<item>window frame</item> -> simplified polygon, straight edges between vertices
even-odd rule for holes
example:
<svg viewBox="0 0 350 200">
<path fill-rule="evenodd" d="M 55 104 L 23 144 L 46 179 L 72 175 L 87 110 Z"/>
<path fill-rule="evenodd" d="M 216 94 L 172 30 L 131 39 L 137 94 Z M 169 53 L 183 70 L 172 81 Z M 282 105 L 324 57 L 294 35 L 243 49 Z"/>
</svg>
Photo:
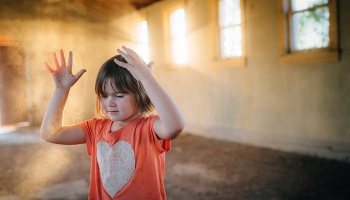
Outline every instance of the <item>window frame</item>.
<svg viewBox="0 0 350 200">
<path fill-rule="evenodd" d="M 163 25 L 164 31 L 163 29 L 164 37 L 164 51 L 166 66 L 169 69 L 184 69 L 188 67 L 188 59 L 187 57 L 187 62 L 183 64 L 178 64 L 173 61 L 172 54 L 172 44 L 171 46 L 172 39 L 170 31 L 170 14 L 175 11 L 179 9 L 183 9 L 185 13 L 185 19 L 187 22 L 187 17 L 186 13 L 185 2 L 184 0 L 176 0 L 178 1 L 173 1 L 167 2 L 167 5 L 163 7 L 162 11 L 163 11 Z M 188 29 L 188 25 L 186 22 L 185 27 L 185 36 L 187 39 Z"/>
<path fill-rule="evenodd" d="M 322 48 L 316 48 L 304 50 L 292 50 L 291 43 L 292 38 L 291 37 L 292 28 L 291 27 L 292 22 L 291 21 L 291 0 L 278 0 L 278 8 L 279 30 L 279 63 L 282 65 L 309 64 L 331 62 L 335 62 L 339 61 L 338 39 L 337 4 L 337 0 L 329 0 L 328 6 L 330 14 L 329 23 L 330 21 L 329 35 L 330 39 L 328 47 Z"/>
<path fill-rule="evenodd" d="M 239 57 L 221 58 L 220 37 L 220 30 L 221 28 L 219 24 L 219 1 L 221 0 L 208 0 L 209 16 L 209 21 L 211 32 L 211 38 L 213 38 L 213 55 L 211 65 L 212 67 L 216 68 L 225 67 L 223 68 L 232 67 L 245 67 L 246 65 L 247 59 L 246 48 L 246 38 L 245 17 L 245 0 L 240 0 L 241 18 L 241 22 L 240 27 L 241 25 L 242 43 L 242 56 Z"/>
</svg>

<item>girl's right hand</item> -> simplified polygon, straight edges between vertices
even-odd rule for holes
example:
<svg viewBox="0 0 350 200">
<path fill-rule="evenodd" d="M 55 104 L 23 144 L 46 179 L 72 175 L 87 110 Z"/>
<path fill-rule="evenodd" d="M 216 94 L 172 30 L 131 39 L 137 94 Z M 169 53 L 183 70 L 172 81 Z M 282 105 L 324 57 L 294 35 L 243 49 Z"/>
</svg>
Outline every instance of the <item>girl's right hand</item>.
<svg viewBox="0 0 350 200">
<path fill-rule="evenodd" d="M 60 52 L 61 64 L 59 64 L 57 59 L 56 52 L 53 53 L 53 58 L 56 68 L 56 69 L 51 68 L 49 64 L 46 61 L 45 64 L 46 68 L 48 69 L 53 77 L 55 85 L 57 89 L 62 89 L 69 90 L 78 80 L 86 71 L 85 69 L 80 70 L 77 74 L 73 75 L 72 72 L 73 58 L 73 54 L 70 50 L 69 55 L 68 61 L 67 65 L 66 63 L 63 50 L 61 48 Z"/>
</svg>

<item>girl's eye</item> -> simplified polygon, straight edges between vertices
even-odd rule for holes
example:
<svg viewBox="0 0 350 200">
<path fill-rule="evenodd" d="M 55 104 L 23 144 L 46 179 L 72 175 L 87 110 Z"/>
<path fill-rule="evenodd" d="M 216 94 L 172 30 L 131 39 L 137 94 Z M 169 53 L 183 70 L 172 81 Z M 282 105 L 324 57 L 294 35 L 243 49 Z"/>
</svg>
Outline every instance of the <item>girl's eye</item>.
<svg viewBox="0 0 350 200">
<path fill-rule="evenodd" d="M 100 95 L 100 98 L 106 98 L 108 96 L 106 95 Z"/>
<path fill-rule="evenodd" d="M 117 95 L 114 97 L 119 98 L 123 98 L 125 96 L 121 95 Z"/>
</svg>

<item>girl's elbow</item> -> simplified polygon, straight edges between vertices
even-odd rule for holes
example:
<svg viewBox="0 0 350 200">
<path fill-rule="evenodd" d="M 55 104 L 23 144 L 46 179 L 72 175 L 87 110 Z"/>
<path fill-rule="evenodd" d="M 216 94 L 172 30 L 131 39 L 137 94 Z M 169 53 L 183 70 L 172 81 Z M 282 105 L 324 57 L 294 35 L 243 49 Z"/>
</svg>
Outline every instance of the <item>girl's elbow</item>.
<svg viewBox="0 0 350 200">
<path fill-rule="evenodd" d="M 185 127 L 185 123 L 183 123 L 182 125 L 181 123 L 181 127 L 180 125 L 177 131 L 178 135 L 179 134 L 183 131 Z"/>
<path fill-rule="evenodd" d="M 185 119 L 181 119 L 183 120 L 179 123 L 179 129 L 180 133 L 184 130 L 185 126 Z"/>
<path fill-rule="evenodd" d="M 183 122 L 179 124 L 178 125 L 178 126 L 173 129 L 169 135 L 170 135 L 170 138 L 168 139 L 174 139 L 180 135 L 184 129 L 185 127 L 185 123 Z"/>
<path fill-rule="evenodd" d="M 182 130 L 180 130 L 174 133 L 173 134 L 171 139 L 174 139 L 178 137 L 182 132 Z"/>
<path fill-rule="evenodd" d="M 40 137 L 44 140 L 48 142 L 52 142 L 50 140 L 49 134 L 43 131 L 40 131 Z"/>
<path fill-rule="evenodd" d="M 40 137 L 47 142 L 54 143 L 55 143 L 53 139 L 54 139 L 54 135 L 56 134 L 54 134 L 49 131 L 45 130 L 41 130 L 40 133 Z"/>
<path fill-rule="evenodd" d="M 182 132 L 185 127 L 185 120 L 183 116 L 182 116 L 177 120 L 173 122 L 175 122 L 174 125 L 174 129 L 177 131 Z"/>
</svg>

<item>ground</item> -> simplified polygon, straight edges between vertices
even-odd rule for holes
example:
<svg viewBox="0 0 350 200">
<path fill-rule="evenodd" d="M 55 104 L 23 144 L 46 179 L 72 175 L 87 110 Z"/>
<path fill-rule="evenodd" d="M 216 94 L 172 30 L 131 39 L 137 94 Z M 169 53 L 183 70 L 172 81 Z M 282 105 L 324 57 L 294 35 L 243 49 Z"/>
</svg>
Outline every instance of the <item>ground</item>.
<svg viewBox="0 0 350 200">
<path fill-rule="evenodd" d="M 350 163 L 307 156 L 299 154 L 282 152 L 265 148 L 260 148 L 231 142 L 215 140 L 188 134 L 183 134 L 172 142 L 172 150 L 166 156 L 166 165 L 165 186 L 168 200 L 196 200 L 247 199 L 258 200 L 271 199 L 275 200 L 324 199 L 350 199 Z M 65 146 L 50 144 L 43 141 L 38 137 L 38 128 L 22 128 L 9 133 L 0 134 L 0 200 L 9 200 L 28 199 L 32 200 L 87 199 L 87 195 L 89 180 L 90 158 L 86 153 L 85 145 Z"/>
</svg>

